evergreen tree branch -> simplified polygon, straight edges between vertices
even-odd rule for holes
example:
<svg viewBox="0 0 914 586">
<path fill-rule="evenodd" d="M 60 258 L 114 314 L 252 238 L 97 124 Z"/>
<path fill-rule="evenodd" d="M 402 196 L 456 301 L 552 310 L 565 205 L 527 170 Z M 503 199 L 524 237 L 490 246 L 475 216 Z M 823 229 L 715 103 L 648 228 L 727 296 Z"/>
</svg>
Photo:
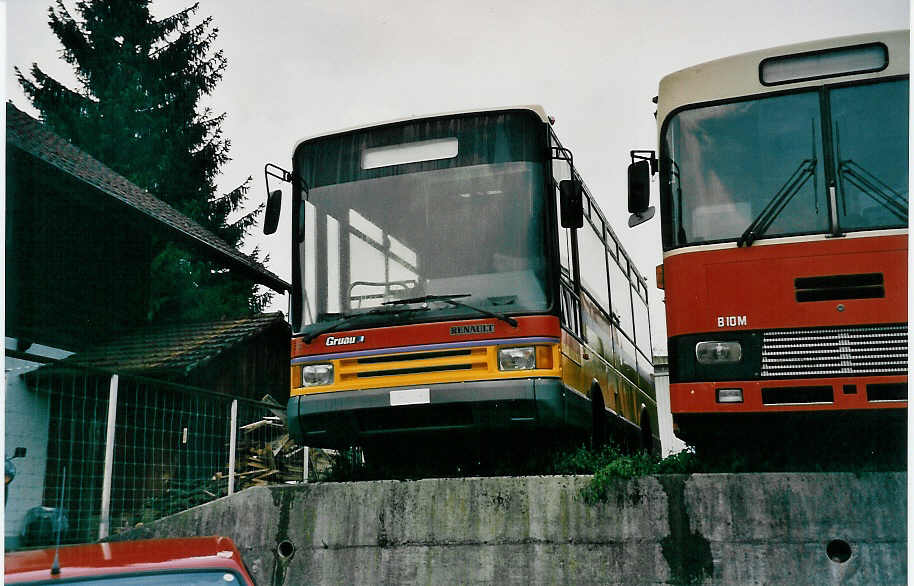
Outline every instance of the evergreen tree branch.
<svg viewBox="0 0 914 586">
<path fill-rule="evenodd" d="M 147 189 L 234 246 L 241 246 L 262 209 L 262 205 L 229 223 L 228 217 L 244 207 L 250 179 L 226 194 L 216 196 L 216 179 L 229 158 L 231 143 L 223 134 L 224 113 L 217 114 L 200 103 L 220 82 L 228 63 L 223 51 L 216 47 L 219 32 L 210 16 L 194 23 L 199 3 L 157 21 L 149 13 L 150 0 L 81 0 L 76 3 L 76 14 L 71 14 L 61 0 L 54 0 L 48 12 L 49 26 L 62 45 L 61 56 L 73 69 L 80 88 L 74 92 L 33 65 L 28 76 L 16 68 L 16 78 L 46 124 L 136 184 Z M 212 262 L 162 242 L 156 242 L 151 264 L 153 292 L 148 316 L 153 320 L 199 318 L 206 319 L 261 310 L 271 297 L 246 278 L 214 266 Z"/>
</svg>

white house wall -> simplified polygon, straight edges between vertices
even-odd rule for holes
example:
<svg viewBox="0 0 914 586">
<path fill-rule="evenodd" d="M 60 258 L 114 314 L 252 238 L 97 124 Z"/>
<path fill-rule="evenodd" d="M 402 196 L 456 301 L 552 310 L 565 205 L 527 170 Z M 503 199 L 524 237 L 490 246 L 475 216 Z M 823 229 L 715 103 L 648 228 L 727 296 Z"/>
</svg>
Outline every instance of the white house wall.
<svg viewBox="0 0 914 586">
<path fill-rule="evenodd" d="M 5 507 L 4 532 L 6 549 L 15 548 L 23 529 L 24 516 L 30 508 L 41 505 L 47 464 L 49 412 L 49 398 L 47 394 L 29 390 L 22 375 L 38 368 L 40 363 L 6 356 L 4 361 L 5 373 L 5 457 L 12 456 L 16 447 L 26 447 L 27 457 L 15 459 L 16 477 L 9 486 L 8 501 Z M 71 354 L 64 350 L 35 344 L 28 348 L 29 354 L 53 358 L 63 358 Z M 5 338 L 6 349 L 15 349 L 16 339 Z"/>
</svg>

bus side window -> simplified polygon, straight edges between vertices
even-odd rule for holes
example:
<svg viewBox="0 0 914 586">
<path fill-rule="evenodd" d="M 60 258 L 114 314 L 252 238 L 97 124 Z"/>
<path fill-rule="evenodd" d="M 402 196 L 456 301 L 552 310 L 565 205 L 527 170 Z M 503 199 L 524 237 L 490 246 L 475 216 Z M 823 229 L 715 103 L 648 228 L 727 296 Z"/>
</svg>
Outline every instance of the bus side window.
<svg viewBox="0 0 914 586">
<path fill-rule="evenodd" d="M 570 230 L 561 226 L 561 211 L 559 187 L 559 182 L 563 180 L 571 179 L 571 168 L 567 160 L 552 158 L 553 191 L 556 207 L 556 213 L 555 217 L 556 221 L 559 243 L 559 254 L 561 267 L 565 276 L 570 278 L 571 273 L 570 240 Z M 555 147 L 559 146 L 553 136 L 551 139 L 551 145 Z"/>
<path fill-rule="evenodd" d="M 582 287 L 589 293 L 603 311 L 609 314 L 610 306 L 609 288 L 607 281 L 607 272 L 605 248 L 601 235 L 597 232 L 597 228 L 590 223 L 585 221 L 583 229 L 578 230 L 578 255 L 580 266 L 580 278 Z"/>
<path fill-rule="evenodd" d="M 618 254 L 623 267 L 610 258 L 609 263 L 609 271 L 612 301 L 612 310 L 617 323 L 617 327 L 630 339 L 634 339 L 631 292 L 631 286 L 627 274 L 628 263 L 623 254 Z"/>
<path fill-rule="evenodd" d="M 571 277 L 571 265 L 569 252 L 570 248 L 570 230 L 561 226 L 560 217 L 561 217 L 559 199 L 558 195 L 556 195 L 556 214 L 559 245 L 559 258 L 563 276 L 570 279 Z M 558 191 L 556 187 L 556 193 Z"/>
<path fill-rule="evenodd" d="M 632 292 L 632 298 L 634 305 L 634 329 L 635 341 L 638 348 L 645 357 L 650 357 L 652 352 L 650 334 L 648 307 L 646 300 L 642 295 L 643 288 L 638 285 L 637 290 Z M 632 287 L 637 287 L 634 283 Z"/>
<path fill-rule="evenodd" d="M 581 337 L 581 333 L 579 319 L 579 302 L 570 288 L 564 281 L 561 286 L 561 303 L 563 322 L 570 331 L 577 337 Z"/>
</svg>

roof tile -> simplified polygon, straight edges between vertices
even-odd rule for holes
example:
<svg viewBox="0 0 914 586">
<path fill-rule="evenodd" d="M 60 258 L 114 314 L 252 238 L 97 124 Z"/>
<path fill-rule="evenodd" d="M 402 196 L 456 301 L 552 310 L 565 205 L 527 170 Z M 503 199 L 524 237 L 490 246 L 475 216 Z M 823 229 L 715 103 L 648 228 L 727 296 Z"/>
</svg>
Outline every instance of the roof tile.
<svg viewBox="0 0 914 586">
<path fill-rule="evenodd" d="M 47 368 L 86 367 L 121 373 L 152 376 L 183 375 L 241 343 L 261 333 L 279 323 L 286 324 L 283 313 L 277 312 L 236 319 L 213 322 L 172 324 L 148 327 L 74 355 Z"/>
</svg>

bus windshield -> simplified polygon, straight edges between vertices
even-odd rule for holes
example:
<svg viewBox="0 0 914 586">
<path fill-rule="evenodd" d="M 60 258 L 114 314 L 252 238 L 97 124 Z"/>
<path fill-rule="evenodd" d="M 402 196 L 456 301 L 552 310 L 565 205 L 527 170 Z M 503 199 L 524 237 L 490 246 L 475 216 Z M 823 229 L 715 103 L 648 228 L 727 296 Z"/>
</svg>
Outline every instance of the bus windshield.
<svg viewBox="0 0 914 586">
<path fill-rule="evenodd" d="M 299 250 L 302 285 L 301 319 L 298 330 L 305 332 L 332 329 L 336 323 L 355 328 L 406 319 L 430 320 L 455 317 L 481 317 L 474 307 L 493 313 L 540 312 L 549 308 L 546 268 L 544 185 L 543 164 L 527 161 L 506 161 L 400 174 L 314 187 L 304 203 L 304 237 Z M 460 304 L 431 299 L 421 309 L 394 302 L 426 296 L 459 297 Z"/>
<path fill-rule="evenodd" d="M 739 241 L 741 245 L 765 237 L 907 227 L 908 167 L 908 80 L 904 80 L 820 89 L 682 110 L 671 117 L 664 126 L 661 148 L 661 193 L 665 249 L 707 242 Z M 832 218 L 829 201 L 829 186 L 835 186 L 837 207 Z"/>
</svg>

